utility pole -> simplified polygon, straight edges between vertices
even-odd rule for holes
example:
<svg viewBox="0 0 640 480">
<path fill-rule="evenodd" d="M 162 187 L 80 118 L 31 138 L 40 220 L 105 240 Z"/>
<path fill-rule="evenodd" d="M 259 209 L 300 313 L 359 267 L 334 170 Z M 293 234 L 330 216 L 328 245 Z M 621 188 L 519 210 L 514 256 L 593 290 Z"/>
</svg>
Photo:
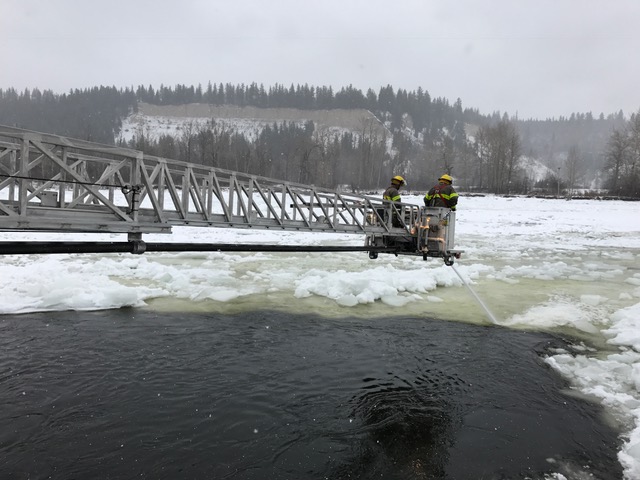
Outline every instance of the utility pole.
<svg viewBox="0 0 640 480">
<path fill-rule="evenodd" d="M 558 167 L 557 184 L 557 196 L 560 197 L 560 171 L 561 167 Z"/>
</svg>

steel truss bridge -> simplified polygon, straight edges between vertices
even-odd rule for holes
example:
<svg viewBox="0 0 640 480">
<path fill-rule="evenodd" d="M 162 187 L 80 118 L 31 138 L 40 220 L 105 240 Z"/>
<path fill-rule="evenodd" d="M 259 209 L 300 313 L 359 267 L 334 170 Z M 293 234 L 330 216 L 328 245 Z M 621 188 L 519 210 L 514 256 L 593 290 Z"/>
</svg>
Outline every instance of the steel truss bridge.
<svg viewBox="0 0 640 480">
<path fill-rule="evenodd" d="M 411 204 L 387 202 L 374 197 L 351 194 L 148 155 L 136 150 L 14 128 L 0 125 L 0 231 L 24 231 L 126 233 L 128 242 L 0 242 L 0 254 L 31 253 L 68 253 L 121 251 L 135 253 L 150 251 L 266 251 L 368 251 L 370 258 L 376 258 L 379 252 L 443 258 L 450 265 L 461 252 L 453 250 L 455 213 L 443 208 L 426 208 Z M 307 247 L 276 245 L 261 245 L 146 243 L 141 236 L 146 233 L 171 233 L 173 226 L 213 227 L 363 234 L 366 239 L 362 247 Z"/>
</svg>

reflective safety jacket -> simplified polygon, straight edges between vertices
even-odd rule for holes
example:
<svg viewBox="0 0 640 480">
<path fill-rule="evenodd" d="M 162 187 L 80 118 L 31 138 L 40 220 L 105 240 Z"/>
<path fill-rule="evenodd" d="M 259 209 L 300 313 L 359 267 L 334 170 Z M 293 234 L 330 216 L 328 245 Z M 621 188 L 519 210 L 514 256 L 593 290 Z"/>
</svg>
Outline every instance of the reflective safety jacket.
<svg viewBox="0 0 640 480">
<path fill-rule="evenodd" d="M 450 184 L 442 182 L 431 188 L 424 198 L 425 206 L 450 208 L 452 210 L 456 210 L 458 199 L 458 195 Z"/>
<path fill-rule="evenodd" d="M 401 200 L 401 196 L 399 192 L 399 191 L 395 185 L 391 185 L 384 191 L 383 196 L 383 200 L 388 200 L 396 202 L 400 202 Z"/>
</svg>

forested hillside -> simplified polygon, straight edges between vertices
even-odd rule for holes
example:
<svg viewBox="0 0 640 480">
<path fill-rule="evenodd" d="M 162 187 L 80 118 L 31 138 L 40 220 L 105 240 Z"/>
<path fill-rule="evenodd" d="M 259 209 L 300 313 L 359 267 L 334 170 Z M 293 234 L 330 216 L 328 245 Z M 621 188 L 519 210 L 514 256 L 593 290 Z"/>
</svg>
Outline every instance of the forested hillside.
<svg viewBox="0 0 640 480">
<path fill-rule="evenodd" d="M 639 195 L 632 181 L 640 170 L 640 147 L 634 147 L 633 127 L 637 114 L 628 119 L 620 112 L 611 115 L 573 114 L 567 119 L 523 120 L 495 112 L 487 116 L 472 108 L 463 108 L 460 98 L 452 104 L 445 98 L 433 98 L 424 90 L 407 91 L 389 86 L 364 92 L 349 85 L 334 92 L 332 87 L 239 85 L 209 83 L 206 88 L 185 85 L 129 88 L 99 87 L 56 94 L 48 90 L 0 90 L 0 124 L 47 132 L 109 144 L 119 143 L 151 154 L 299 182 L 333 187 L 346 185 L 355 190 L 384 188 L 391 175 L 400 174 L 408 178 L 411 189 L 424 190 L 443 172 L 453 175 L 460 189 L 502 193 L 522 193 L 607 187 L 621 195 Z M 251 133 L 232 118 L 216 114 L 198 121 L 185 117 L 178 129 L 162 132 L 142 127 L 124 136 L 123 122 L 128 125 L 142 103 L 161 106 L 198 104 L 212 107 L 233 106 L 237 110 L 302 112 L 265 123 L 255 119 Z M 303 112 L 334 111 L 350 117 L 351 126 L 330 128 Z M 617 131 L 626 144 L 616 152 L 613 137 Z"/>
</svg>

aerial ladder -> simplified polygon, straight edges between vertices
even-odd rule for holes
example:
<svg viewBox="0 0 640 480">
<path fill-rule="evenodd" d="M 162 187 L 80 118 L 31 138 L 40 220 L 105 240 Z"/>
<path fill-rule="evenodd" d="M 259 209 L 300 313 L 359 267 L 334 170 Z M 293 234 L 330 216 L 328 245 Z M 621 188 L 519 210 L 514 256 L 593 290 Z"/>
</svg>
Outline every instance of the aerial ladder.
<svg viewBox="0 0 640 480">
<path fill-rule="evenodd" d="M 406 203 L 390 202 L 369 196 L 353 194 L 148 155 L 136 150 L 0 125 L 0 231 L 118 233 L 127 234 L 127 242 L 42 242 L 0 241 L 0 254 L 120 252 L 140 253 L 158 251 L 366 251 L 373 260 L 381 253 L 441 258 L 450 266 L 462 252 L 455 249 L 455 212 L 445 208 L 429 208 Z M 210 227 L 363 234 L 366 239 L 362 247 L 334 246 L 245 245 L 213 243 L 154 243 L 143 240 L 143 234 L 171 234 L 173 226 Z"/>
</svg>

